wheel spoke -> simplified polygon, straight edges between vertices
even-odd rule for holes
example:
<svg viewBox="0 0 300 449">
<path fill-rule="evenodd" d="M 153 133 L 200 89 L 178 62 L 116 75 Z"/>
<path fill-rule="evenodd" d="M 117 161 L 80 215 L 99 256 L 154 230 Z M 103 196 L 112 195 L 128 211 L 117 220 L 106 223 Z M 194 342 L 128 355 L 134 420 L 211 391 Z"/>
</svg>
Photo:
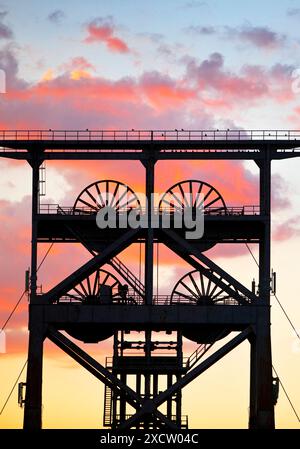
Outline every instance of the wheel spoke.
<svg viewBox="0 0 300 449">
<path fill-rule="evenodd" d="M 105 270 L 97 269 L 96 271 L 72 288 L 65 296 L 79 300 L 84 301 L 90 296 L 99 296 L 99 289 L 100 285 L 106 285 L 112 288 L 110 289 L 115 289 L 120 282 L 115 275 Z"/>
<path fill-rule="evenodd" d="M 73 287 L 73 291 L 74 290 L 84 299 L 85 296 L 83 292 L 78 289 L 77 287 Z"/>
<path fill-rule="evenodd" d="M 195 289 L 198 294 L 199 297 L 201 297 L 201 293 L 195 281 L 193 275 L 192 277 L 192 273 L 189 273 L 189 277 L 192 282 Z"/>
<path fill-rule="evenodd" d="M 113 207 L 113 204 L 116 199 L 116 195 L 118 190 L 119 190 L 120 185 L 121 184 L 117 183 L 113 193 L 112 196 L 111 202 L 110 202 L 109 206 L 112 207 Z"/>
<path fill-rule="evenodd" d="M 210 293 L 210 296 L 213 297 L 214 293 L 219 286 L 219 285 L 223 278 L 221 278 L 217 281 L 219 282 L 216 282 L 214 287 L 212 289 Z"/>
<path fill-rule="evenodd" d="M 204 207 L 204 212 L 208 206 L 215 205 L 216 209 L 220 208 L 222 210 L 226 209 L 225 203 L 219 192 L 211 185 L 202 181 L 194 180 L 187 180 L 175 184 L 167 190 L 160 200 L 159 207 L 161 211 L 163 202 L 169 206 L 172 204 L 174 208 L 179 206 L 179 210 L 182 212 L 185 207 L 190 207 L 197 208 Z M 208 204 L 204 204 L 206 200 Z M 177 206 L 173 205 L 177 202 Z M 185 187 L 187 188 L 185 193 Z M 187 198 L 188 194 L 190 198 Z"/>
<path fill-rule="evenodd" d="M 95 185 L 99 199 L 101 203 L 101 208 L 105 206 L 105 202 L 103 198 L 99 187 L 99 183 L 97 182 L 96 181 Z"/>
<path fill-rule="evenodd" d="M 212 283 L 211 279 L 208 279 L 208 282 L 206 288 L 206 296 L 209 296 L 209 294 L 211 286 L 211 281 Z"/>
<path fill-rule="evenodd" d="M 177 295 L 185 298 L 189 300 L 195 301 L 194 297 L 192 297 L 188 295 L 183 293 L 184 292 L 180 292 L 176 290 L 175 289 L 174 293 L 179 294 Z M 198 299 L 197 297 L 196 300 Z"/>
<path fill-rule="evenodd" d="M 134 197 L 131 198 L 131 199 L 126 202 L 125 202 L 121 205 L 119 205 L 118 210 L 122 209 L 123 207 L 127 206 L 131 203 L 137 199 Z"/>
<path fill-rule="evenodd" d="M 86 201 L 81 198 L 77 201 L 79 201 L 84 204 L 88 207 L 97 211 L 98 209 L 97 207 L 90 203 Z"/>
<path fill-rule="evenodd" d="M 198 200 L 200 196 L 203 186 L 203 184 L 201 181 L 196 195 L 195 201 L 193 205 L 195 207 L 197 207 Z"/>
<path fill-rule="evenodd" d="M 88 296 L 88 293 L 84 285 L 83 286 L 83 282 L 80 282 L 79 284 L 81 287 L 85 295 Z"/>
<path fill-rule="evenodd" d="M 110 274 L 106 272 L 106 275 L 104 279 L 101 283 L 101 285 L 106 285 L 106 282 L 110 275 Z"/>
<path fill-rule="evenodd" d="M 96 205 L 99 210 L 101 207 L 97 200 L 92 194 L 89 190 L 88 188 L 86 191 L 87 194 L 92 200 Z"/>
<path fill-rule="evenodd" d="M 162 204 L 162 202 L 166 203 L 171 209 L 171 206 L 176 209 L 176 210 L 181 212 L 182 211 L 182 207 L 181 209 L 180 207 L 175 205 L 176 204 L 171 204 L 171 203 L 164 199 L 162 199 L 161 202 Z M 161 208 L 161 203 L 160 205 L 160 210 Z"/>
<path fill-rule="evenodd" d="M 92 290 L 90 280 L 90 276 L 88 276 L 86 280 L 87 280 L 87 286 L 89 295 L 93 294 L 92 293 Z"/>
<path fill-rule="evenodd" d="M 220 196 L 217 197 L 205 205 L 205 208 L 207 208 L 211 206 L 213 204 L 219 200 L 220 200 Z"/>
<path fill-rule="evenodd" d="M 200 272 L 200 279 L 201 283 L 202 295 L 205 295 L 205 290 L 204 277 L 202 272 Z"/>
<path fill-rule="evenodd" d="M 173 197 L 174 197 L 181 207 L 182 209 L 184 208 L 184 204 L 182 202 L 172 190 L 169 191 L 172 196 Z"/>
<path fill-rule="evenodd" d="M 130 190 L 126 190 L 122 193 L 121 197 L 120 195 L 116 203 L 115 204 L 115 208 L 118 209 L 120 208 L 119 205 L 120 202 L 123 198 L 129 191 Z"/>
<path fill-rule="evenodd" d="M 196 293 L 186 284 L 184 283 L 186 282 L 181 281 L 181 283 L 185 288 L 187 290 L 191 293 L 191 295 L 198 299 L 198 297 Z"/>
<path fill-rule="evenodd" d="M 181 194 L 181 196 L 183 200 L 183 202 L 187 208 L 189 205 L 189 204 L 186 198 L 186 194 L 183 189 L 181 182 L 179 185 L 179 189 Z"/>
<path fill-rule="evenodd" d="M 98 269 L 95 274 L 93 290 L 93 295 L 95 295 L 99 293 L 98 291 L 99 289 L 99 269 Z"/>
</svg>

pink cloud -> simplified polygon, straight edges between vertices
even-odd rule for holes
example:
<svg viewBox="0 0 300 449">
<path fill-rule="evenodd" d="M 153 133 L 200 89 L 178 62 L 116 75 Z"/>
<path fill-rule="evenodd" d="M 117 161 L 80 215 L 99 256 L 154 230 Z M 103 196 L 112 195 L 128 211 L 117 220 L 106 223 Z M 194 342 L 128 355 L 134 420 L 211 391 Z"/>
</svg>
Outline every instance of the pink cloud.
<svg viewBox="0 0 300 449">
<path fill-rule="evenodd" d="M 244 65 L 237 74 L 227 69 L 224 64 L 224 57 L 219 53 L 212 53 L 209 58 L 199 63 L 195 58 L 185 58 L 186 64 L 186 80 L 193 81 L 197 84 L 199 91 L 198 95 L 206 106 L 215 109 L 225 108 L 229 109 L 241 107 L 241 103 L 247 102 L 247 107 L 257 105 L 264 99 L 279 103 L 291 101 L 294 97 L 291 88 L 291 74 L 293 70 L 292 66 L 280 64 L 275 65 L 269 69 L 256 65 Z"/>
<path fill-rule="evenodd" d="M 296 216 L 296 217 L 291 218 L 276 226 L 274 230 L 273 235 L 274 240 L 282 241 L 295 237 L 300 236 L 300 216 Z"/>
<path fill-rule="evenodd" d="M 130 50 L 128 46 L 125 41 L 115 35 L 116 31 L 116 28 L 111 18 L 104 19 L 102 18 L 95 19 L 87 25 L 87 31 L 88 35 L 84 40 L 85 43 L 89 44 L 97 42 L 104 43 L 107 47 L 107 48 L 113 52 L 120 53 L 128 53 Z"/>
<path fill-rule="evenodd" d="M 6 11 L 2 11 L 1 13 L 0 11 L 0 39 L 12 39 L 13 37 L 13 33 L 10 27 L 3 23 L 3 19 L 6 17 L 7 13 Z"/>
<path fill-rule="evenodd" d="M 252 26 L 250 23 L 241 27 L 235 28 L 230 27 L 226 27 L 226 34 L 228 38 L 233 39 L 238 39 L 239 41 L 243 41 L 252 45 L 258 48 L 267 49 L 272 49 L 281 47 L 285 44 L 286 36 L 275 32 L 271 30 L 265 26 Z"/>
</svg>

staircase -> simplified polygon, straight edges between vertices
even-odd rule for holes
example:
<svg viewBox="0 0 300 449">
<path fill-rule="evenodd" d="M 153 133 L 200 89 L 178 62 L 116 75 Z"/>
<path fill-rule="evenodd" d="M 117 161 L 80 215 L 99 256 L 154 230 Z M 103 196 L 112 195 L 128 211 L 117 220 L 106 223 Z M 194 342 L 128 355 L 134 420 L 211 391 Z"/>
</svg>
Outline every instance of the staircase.
<svg viewBox="0 0 300 449">
<path fill-rule="evenodd" d="M 105 384 L 104 399 L 104 406 L 103 425 L 105 427 L 111 427 L 112 423 L 112 390 L 106 385 Z"/>
<path fill-rule="evenodd" d="M 191 354 L 189 358 L 187 359 L 186 364 L 187 371 L 191 370 L 198 362 L 204 355 L 212 346 L 214 343 L 215 342 L 211 343 L 205 344 L 200 344 L 195 351 Z"/>
<path fill-rule="evenodd" d="M 119 258 L 115 257 L 108 262 L 126 281 L 141 298 L 145 298 L 145 288 L 141 281 L 139 280 Z"/>
</svg>

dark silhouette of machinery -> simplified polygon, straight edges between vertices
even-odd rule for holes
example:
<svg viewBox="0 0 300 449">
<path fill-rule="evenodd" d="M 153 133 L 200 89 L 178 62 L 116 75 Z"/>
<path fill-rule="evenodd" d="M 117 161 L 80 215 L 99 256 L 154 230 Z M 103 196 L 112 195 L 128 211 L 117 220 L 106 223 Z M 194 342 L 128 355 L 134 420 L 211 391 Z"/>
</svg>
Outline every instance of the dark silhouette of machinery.
<svg viewBox="0 0 300 449">
<path fill-rule="evenodd" d="M 249 428 L 274 428 L 274 407 L 278 394 L 278 380 L 272 376 L 270 325 L 270 229 L 271 161 L 299 156 L 300 133 L 292 131 L 88 131 L 0 131 L 0 156 L 26 160 L 32 168 L 32 237 L 29 320 L 29 347 L 26 385 L 21 383 L 19 402 L 25 405 L 24 429 L 36 429 L 42 427 L 43 342 L 48 338 L 105 385 L 103 426 L 121 429 L 182 429 L 188 426 L 187 417 L 182 414 L 183 389 L 246 339 L 250 344 L 250 387 Z M 259 205 L 229 206 L 217 189 L 203 180 L 184 180 L 173 185 L 162 196 L 157 206 L 149 201 L 155 189 L 155 164 L 162 160 L 253 160 L 259 168 Z M 124 160 L 139 160 L 145 170 L 145 193 L 149 203 L 146 207 L 132 188 L 115 180 L 99 180 L 83 189 L 71 207 L 41 204 L 40 197 L 44 184 L 41 169 L 45 160 L 108 160 L 116 160 L 119 165 Z M 44 293 L 37 290 L 38 244 L 47 242 L 60 244 L 79 243 L 90 253 L 90 259 L 67 277 Z M 212 260 L 208 250 L 220 244 L 256 244 L 259 252 L 259 280 L 250 289 Z M 154 294 L 154 245 L 164 245 L 192 267 L 175 283 L 167 295 Z M 112 356 L 107 357 L 105 367 L 69 338 L 68 334 L 75 339 L 87 343 L 97 343 L 112 338 Z M 187 237 L 185 224 L 181 227 L 176 226 L 176 217 L 189 212 L 196 218 L 199 210 L 204 214 L 204 232 L 201 238 Z M 132 245 L 144 247 L 143 278 L 120 254 Z M 149 224 L 153 215 L 157 218 L 157 226 L 121 227 L 120 223 L 134 212 L 136 218 L 147 218 Z M 99 229 L 96 217 L 108 207 L 114 211 L 118 226 Z M 197 343 L 196 351 L 184 358 L 183 345 L 185 338 Z M 169 219 L 170 227 L 163 227 L 163 217 Z"/>
</svg>

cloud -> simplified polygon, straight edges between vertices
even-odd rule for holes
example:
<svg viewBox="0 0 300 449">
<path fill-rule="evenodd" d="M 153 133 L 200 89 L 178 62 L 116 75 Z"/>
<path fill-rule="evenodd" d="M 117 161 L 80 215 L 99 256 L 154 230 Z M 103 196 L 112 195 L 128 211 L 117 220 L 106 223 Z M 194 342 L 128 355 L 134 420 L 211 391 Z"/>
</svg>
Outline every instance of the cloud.
<svg viewBox="0 0 300 449">
<path fill-rule="evenodd" d="M 70 73 L 70 77 L 71 79 L 78 80 L 82 78 L 88 78 L 92 77 L 91 72 L 95 71 L 95 66 L 90 63 L 86 58 L 82 57 L 75 57 L 65 64 L 61 65 L 60 69 L 64 71 L 64 72 L 68 72 Z"/>
<path fill-rule="evenodd" d="M 115 35 L 116 31 L 116 28 L 111 17 L 105 18 L 99 17 L 87 24 L 87 31 L 88 35 L 83 41 L 88 44 L 95 43 L 104 43 L 109 50 L 113 52 L 120 53 L 128 53 L 131 51 L 125 41 Z"/>
<path fill-rule="evenodd" d="M 191 26 L 185 29 L 187 32 L 196 34 L 205 35 L 212 35 L 217 33 L 217 31 L 215 27 L 211 26 L 202 26 L 198 25 L 200 26 Z"/>
<path fill-rule="evenodd" d="M 7 47 L 0 52 L 0 66 L 6 70 L 8 82 L 6 95 L 1 97 L 1 107 L 5 107 L 5 114 L 1 114 L 0 127 L 29 128 L 35 127 L 48 128 L 116 128 L 171 128 L 219 128 L 224 125 L 228 118 L 228 111 L 239 111 L 242 105 L 246 103 L 248 108 L 260 105 L 262 100 L 276 104 L 290 101 L 295 97 L 290 87 L 290 74 L 292 66 L 277 64 L 269 69 L 256 65 L 243 66 L 239 71 L 229 70 L 225 65 L 223 55 L 215 52 L 203 60 L 187 57 L 180 62 L 186 69 L 181 77 L 166 75 L 157 71 L 145 72 L 136 77 L 132 76 L 111 80 L 97 74 L 92 64 L 81 56 L 72 59 L 59 67 L 57 72 L 52 68 L 47 71 L 39 82 L 29 84 L 20 78 L 17 61 L 12 47 Z M 217 113 L 218 122 L 214 119 Z"/>
<path fill-rule="evenodd" d="M 60 24 L 66 16 L 64 11 L 58 9 L 48 14 L 47 19 L 51 22 L 55 24 Z"/>
<path fill-rule="evenodd" d="M 295 237 L 300 236 L 300 216 L 296 216 L 276 226 L 272 236 L 274 240 L 282 241 Z"/>
<path fill-rule="evenodd" d="M 14 46 L 11 44 L 1 48 L 0 51 L 0 68 L 5 71 L 6 77 L 6 90 L 9 91 L 13 90 L 18 91 L 23 89 L 27 87 L 28 83 L 23 79 L 19 78 L 18 73 L 19 66 L 18 61 L 15 55 L 14 50 Z"/>
<path fill-rule="evenodd" d="M 289 8 L 287 11 L 287 15 L 291 17 L 300 17 L 300 8 Z"/>
<path fill-rule="evenodd" d="M 199 63 L 195 58 L 186 58 L 186 65 L 187 69 L 186 76 L 191 85 L 192 80 L 198 88 L 198 94 L 207 108 L 214 109 L 240 107 L 242 102 L 247 102 L 248 107 L 257 103 L 264 98 L 278 102 L 283 102 L 291 100 L 293 96 L 291 89 L 291 73 L 294 67 L 286 65 L 277 64 L 269 69 L 256 65 L 244 65 L 239 72 L 232 72 L 225 67 L 223 55 L 217 52 L 212 54 L 206 59 Z"/>
<path fill-rule="evenodd" d="M 139 81 L 143 91 L 143 95 L 148 104 L 160 111 L 174 107 L 178 107 L 181 103 L 183 105 L 190 100 L 195 98 L 195 91 L 192 89 L 178 83 L 174 82 L 174 80 L 168 76 L 162 76 L 159 72 L 153 71 L 144 74 Z"/>
<path fill-rule="evenodd" d="M 186 28 L 183 30 L 189 33 L 205 36 L 217 35 L 221 39 L 227 38 L 228 39 L 246 43 L 258 48 L 265 49 L 273 49 L 282 47 L 286 41 L 286 35 L 277 33 L 271 30 L 267 27 L 252 26 L 251 24 L 246 24 L 239 27 L 232 27 L 228 26 L 215 28 L 217 27 L 209 25 L 202 26 L 202 25 L 193 26 L 193 25 Z"/>
<path fill-rule="evenodd" d="M 6 11 L 2 11 L 1 13 L 0 11 L 0 39 L 12 39 L 13 37 L 13 31 L 6 25 L 2 22 L 5 17 L 6 17 L 7 13 Z"/>
<path fill-rule="evenodd" d="M 273 49 L 278 48 L 283 46 L 286 40 L 286 35 L 277 33 L 271 30 L 267 27 L 253 26 L 250 24 L 248 24 L 238 28 L 229 27 L 225 27 L 225 35 L 230 39 L 236 39 L 245 42 L 254 46 L 258 48 L 267 49 Z"/>
</svg>

